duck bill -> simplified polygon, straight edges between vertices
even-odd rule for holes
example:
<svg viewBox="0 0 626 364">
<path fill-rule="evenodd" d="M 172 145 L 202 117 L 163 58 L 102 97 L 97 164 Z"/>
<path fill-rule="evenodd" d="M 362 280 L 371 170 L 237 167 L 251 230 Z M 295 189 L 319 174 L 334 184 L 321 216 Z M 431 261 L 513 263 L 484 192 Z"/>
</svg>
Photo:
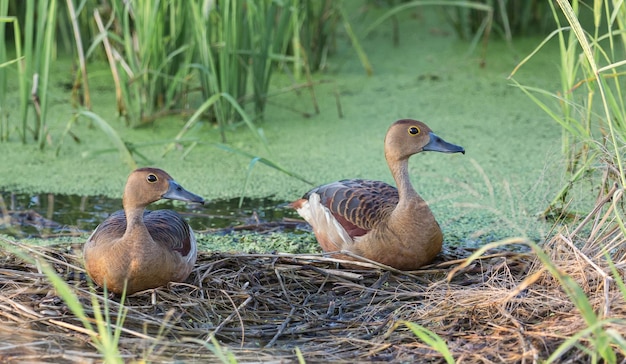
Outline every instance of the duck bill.
<svg viewBox="0 0 626 364">
<path fill-rule="evenodd" d="M 196 203 L 204 204 L 205 200 L 201 197 L 186 190 L 175 181 L 170 179 L 169 183 L 169 187 L 167 191 L 162 196 L 162 198 L 177 200 Z"/>
<path fill-rule="evenodd" d="M 430 139 L 428 143 L 423 147 L 423 151 L 431 151 L 447 153 L 461 153 L 465 154 L 465 151 L 463 147 L 450 143 L 444 140 L 432 132 L 430 132 L 429 135 Z"/>
</svg>

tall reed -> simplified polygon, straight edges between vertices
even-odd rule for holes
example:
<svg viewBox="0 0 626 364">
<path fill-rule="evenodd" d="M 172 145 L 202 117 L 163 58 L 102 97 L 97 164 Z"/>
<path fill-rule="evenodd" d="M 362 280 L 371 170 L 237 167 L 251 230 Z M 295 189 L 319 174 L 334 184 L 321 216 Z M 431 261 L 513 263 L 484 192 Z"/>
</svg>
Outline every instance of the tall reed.
<svg viewBox="0 0 626 364">
<path fill-rule="evenodd" d="M 103 42 L 106 35 L 110 66 L 113 74 L 120 78 L 116 82 L 117 92 L 123 96 L 118 99 L 118 110 L 126 119 L 129 126 L 137 126 L 168 112 L 176 106 L 186 88 L 190 71 L 188 67 L 192 54 L 189 32 L 191 28 L 187 22 L 189 2 L 180 0 L 164 1 L 137 0 L 133 1 L 114 0 L 110 2 L 112 9 L 106 27 L 101 30 L 102 36 L 97 38 L 97 42 Z"/>
<path fill-rule="evenodd" d="M 9 121 L 9 111 L 6 106 L 7 80 L 7 72 L 6 67 L 10 65 L 11 62 L 8 58 L 6 45 L 6 26 L 10 24 L 14 24 L 14 29 L 20 29 L 17 26 L 17 18 L 13 17 L 8 17 L 8 8 L 9 4 L 8 0 L 0 0 L 0 40 L 5 40 L 5 41 L 0 42 L 0 141 L 4 141 L 8 140 L 9 128 L 8 119 Z"/>
<path fill-rule="evenodd" d="M 43 0 L 39 1 L 27 0 L 17 5 L 24 7 L 24 33 L 20 31 L 19 23 L 16 16 L 8 19 L 15 24 L 14 31 L 15 35 L 14 42 L 18 61 L 19 89 L 19 118 L 21 122 L 21 138 L 23 143 L 27 142 L 29 131 L 38 144 L 40 149 L 44 148 L 48 131 L 47 127 L 48 109 L 48 90 L 50 69 L 55 50 L 55 35 L 57 7 L 57 0 Z M 29 108 L 31 104 L 34 109 L 34 118 L 29 118 Z M 22 44 L 22 33 L 24 42 Z"/>
<path fill-rule="evenodd" d="M 253 119 L 261 118 L 267 101 L 272 74 L 282 65 L 291 63 L 297 78 L 302 68 L 308 73 L 318 68 L 325 56 L 338 19 L 342 20 L 365 65 L 366 59 L 340 7 L 341 1 L 321 3 L 297 0 L 273 1 L 232 0 L 191 2 L 182 0 L 133 1 L 113 0 L 97 4 L 91 0 L 66 0 L 67 15 L 61 11 L 63 22 L 56 27 L 57 35 L 44 30 L 55 28 L 57 0 L 27 0 L 15 6 L 24 20 L 25 58 L 24 73 L 29 80 L 37 73 L 33 81 L 27 81 L 20 89 L 23 142 L 28 130 L 34 130 L 35 140 L 44 140 L 47 97 L 42 91 L 47 87 L 50 55 L 58 40 L 62 45 L 61 49 L 72 49 L 76 51 L 82 79 L 75 82 L 74 91 L 78 93 L 82 83 L 85 99 L 76 103 L 90 107 L 86 71 L 88 57 L 103 48 L 109 61 L 117 93 L 118 112 L 125 117 L 128 125 L 137 126 L 171 113 L 187 113 L 188 108 L 194 110 L 198 103 L 192 93 L 199 88 L 205 100 L 216 94 L 229 95 L 242 106 L 249 100 L 253 101 L 255 115 Z M 223 137 L 225 125 L 243 120 L 229 102 L 218 99 L 209 114 L 219 125 Z M 29 126 L 30 89 L 35 91 L 33 102 L 37 112 L 36 125 Z M 92 35 L 95 40 L 85 51 L 80 44 Z M 71 47 L 67 46 L 69 37 L 75 44 Z M 91 21 L 86 21 L 91 11 L 94 15 Z"/>
<path fill-rule="evenodd" d="M 429 6 L 440 6 L 445 12 L 456 11 L 464 15 L 452 22 L 460 36 L 463 38 L 471 34 L 471 48 L 473 49 L 481 38 L 483 39 L 483 53 L 485 51 L 493 23 L 493 6 L 490 4 L 486 4 L 479 1 L 470 1 L 427 0 L 423 1 L 415 1 L 403 2 L 392 7 L 367 27 L 366 34 L 367 34 L 387 20 L 392 19 L 398 14 L 416 7 Z M 481 14 L 481 18 L 480 26 L 471 32 L 464 31 L 466 20 L 465 13 L 471 11 Z"/>
<path fill-rule="evenodd" d="M 121 95 L 118 108 L 132 120 L 148 121 L 171 111 L 184 98 L 188 101 L 186 93 L 191 87 L 190 82 L 192 69 L 197 71 L 203 99 L 221 93 L 230 95 L 241 104 L 245 101 L 249 87 L 249 77 L 252 77 L 252 98 L 258 115 L 263 112 L 275 60 L 286 60 L 281 55 L 290 39 L 291 30 L 289 2 L 229 0 L 219 2 L 157 1 L 138 0 L 133 2 L 112 1 L 112 16 L 104 30 L 109 44 L 110 62 L 115 74 L 119 75 L 118 88 Z M 218 100 L 211 111 L 224 136 L 224 125 L 240 119 L 235 109 L 228 103 Z M 102 36 L 97 42 L 105 42 Z"/>
<path fill-rule="evenodd" d="M 245 12 L 250 41 L 249 50 L 250 59 L 249 63 L 254 105 L 257 116 L 261 117 L 264 111 L 269 90 L 271 77 L 276 67 L 276 63 L 290 60 L 285 54 L 291 38 L 292 30 L 297 24 L 292 24 L 292 2 L 283 3 L 281 4 L 275 1 L 249 1 Z"/>
<path fill-rule="evenodd" d="M 622 297 L 626 297 L 626 287 L 622 273 L 615 268 L 624 262 L 621 247 L 626 233 L 621 198 L 626 187 L 623 160 L 623 155 L 626 144 L 626 101 L 622 90 L 625 74 L 621 69 L 625 66 L 624 53 L 626 49 L 625 25 L 626 5 L 623 1 L 595 0 L 591 8 L 577 0 L 557 0 L 556 5 L 549 1 L 557 27 L 542 43 L 513 70 L 509 78 L 562 128 L 563 140 L 563 150 L 568 162 L 566 166 L 570 179 L 547 208 L 546 213 L 567 205 L 566 199 L 571 188 L 584 176 L 591 176 L 593 185 L 601 186 L 601 194 L 608 190 L 602 201 L 610 205 L 600 217 L 602 205 L 596 207 L 571 234 L 574 238 L 580 233 L 586 221 L 594 220 L 597 225 L 610 224 L 607 228 L 593 226 L 590 237 L 584 238 L 584 248 L 591 247 L 598 251 L 610 268 L 612 276 L 600 271 L 605 278 L 603 286 L 606 291 L 615 283 L 621 292 Z M 578 310 L 586 325 L 580 332 L 564 341 L 548 358 L 547 363 L 559 362 L 564 354 L 575 347 L 583 348 L 592 362 L 616 363 L 619 355 L 623 356 L 626 351 L 626 339 L 610 325 L 614 323 L 624 324 L 609 316 L 610 311 L 608 306 L 603 310 L 596 310 L 581 287 L 572 278 L 554 265 L 544 252 L 533 244 L 531 248 L 536 252 L 543 265 L 559 282 Z M 523 85 L 512 76 L 554 37 L 557 37 L 561 57 L 560 72 L 561 89 L 555 92 Z M 591 15 L 590 23 L 583 23 L 580 19 Z M 602 270 L 596 264 L 592 263 L 595 270 Z M 561 24 L 563 17 L 568 24 Z M 614 263 L 614 256 L 621 260 Z"/>
<path fill-rule="evenodd" d="M 339 12 L 338 8 L 342 1 L 324 0 L 320 1 L 297 1 L 294 16 L 298 16 L 294 21 L 296 28 L 297 34 L 294 35 L 294 40 L 293 51 L 294 55 L 298 55 L 302 50 L 304 53 L 304 59 L 310 71 L 314 72 L 324 67 L 325 60 L 334 48 L 334 39 L 339 21 Z M 296 75 L 300 72 L 299 67 L 296 67 Z"/>
<path fill-rule="evenodd" d="M 475 3 L 480 3 L 492 7 L 494 12 L 493 29 L 505 39 L 511 41 L 514 35 L 544 34 L 552 24 L 550 15 L 549 6 L 546 1 L 530 0 L 474 0 Z M 474 9 L 467 7 L 458 6 L 450 9 L 447 13 L 449 17 L 449 21 L 455 28 L 459 36 L 466 39 L 470 39 L 476 32 L 481 31 L 484 15 L 480 10 Z"/>
<path fill-rule="evenodd" d="M 295 22 L 294 0 L 279 2 L 268 0 L 257 1 L 235 0 L 225 0 L 216 5 L 209 1 L 205 1 L 202 7 L 198 4 L 192 4 L 193 12 L 193 26 L 195 30 L 196 58 L 193 67 L 197 70 L 204 99 L 208 99 L 213 95 L 221 94 L 230 96 L 242 106 L 249 98 L 254 102 L 255 119 L 262 118 L 267 100 L 271 78 L 279 63 L 293 62 L 298 63 L 297 58 L 287 55 L 288 46 L 291 41 L 294 28 L 298 26 Z M 211 114 L 218 124 L 224 141 L 226 125 L 242 120 L 240 114 L 231 103 L 221 99 L 216 100 L 211 110 Z"/>
<path fill-rule="evenodd" d="M 54 56 L 57 12 L 57 1 L 53 0 L 45 1 L 39 0 L 38 4 L 39 8 L 39 14 L 47 15 L 38 17 L 38 34 L 41 28 L 43 40 L 38 40 L 43 42 L 42 54 L 38 58 L 41 62 L 37 68 L 38 73 L 33 78 L 33 87 L 31 93 L 36 112 L 35 135 L 40 149 L 44 149 L 47 134 L 48 100 L 49 94 L 48 89 L 51 63 Z M 38 79 L 40 79 L 40 83 L 36 84 Z"/>
<path fill-rule="evenodd" d="M 250 40 L 245 20 L 245 2 L 238 0 L 225 0 L 218 5 L 210 1 L 204 1 L 203 6 L 192 2 L 192 19 L 191 26 L 195 30 L 194 34 L 197 47 L 197 58 L 194 66 L 198 72 L 203 98 L 208 100 L 212 95 L 225 94 L 239 101 L 245 94 L 247 82 L 247 71 L 246 66 L 249 56 L 240 52 L 249 48 Z M 225 140 L 225 128 L 227 124 L 239 119 L 236 115 L 236 111 L 231 104 L 220 98 L 215 101 L 212 110 L 212 114 L 219 126 L 222 140 Z"/>
<path fill-rule="evenodd" d="M 546 214 L 565 202 L 572 186 L 583 177 L 598 170 L 598 166 L 607 166 L 602 160 L 608 160 L 611 167 L 605 170 L 607 178 L 603 179 L 606 184 L 616 182 L 626 187 L 626 179 L 624 175 L 623 152 L 626 142 L 626 106 L 622 89 L 626 75 L 618 70 L 626 65 L 623 59 L 626 46 L 626 27 L 623 17 L 626 12 L 626 3 L 601 0 L 595 1 L 593 8 L 584 7 L 578 0 L 571 1 L 557 0 L 560 11 L 551 3 L 553 16 L 558 27 L 528 56 L 514 69 L 509 78 L 544 111 L 563 128 L 563 152 L 567 159 L 567 171 L 571 178 L 549 205 Z M 549 91 L 523 85 L 513 77 L 517 71 L 555 36 L 558 40 L 561 57 L 560 72 L 561 88 L 557 91 Z M 591 24 L 583 25 L 578 18 L 591 15 Z M 562 16 L 566 19 L 568 25 L 562 25 Z M 602 174 L 596 174 L 601 183 Z"/>
<path fill-rule="evenodd" d="M 91 101 L 87 71 L 86 56 L 83 43 L 81 27 L 78 14 L 80 14 L 80 10 L 87 1 L 83 0 L 81 6 L 77 9 L 75 8 L 72 0 L 66 0 L 66 4 L 69 18 L 69 22 L 71 25 L 75 48 L 76 56 L 78 58 L 80 78 L 77 78 L 73 87 L 74 98 L 77 104 L 83 105 L 89 110 L 91 110 Z M 82 80 L 83 97 L 81 98 L 77 96 L 80 83 L 78 80 Z"/>
<path fill-rule="evenodd" d="M 8 18 L 8 0 L 0 0 L 0 39 L 3 40 L 0 44 L 0 117 L 5 118 L 1 115 L 5 113 L 4 107 L 7 88 L 6 70 L 5 68 L 8 64 L 8 60 L 6 44 L 6 25 L 9 23 L 14 23 L 15 18 Z"/>
</svg>

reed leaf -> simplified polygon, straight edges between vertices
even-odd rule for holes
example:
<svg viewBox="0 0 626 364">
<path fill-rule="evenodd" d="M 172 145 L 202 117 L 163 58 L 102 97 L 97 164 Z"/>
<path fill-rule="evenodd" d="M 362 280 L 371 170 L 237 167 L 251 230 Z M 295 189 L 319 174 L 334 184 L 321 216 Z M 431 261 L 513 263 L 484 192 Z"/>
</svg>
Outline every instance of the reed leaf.
<svg viewBox="0 0 626 364">
<path fill-rule="evenodd" d="M 45 1 L 40 0 L 40 14 L 47 14 L 47 17 L 39 17 L 45 21 L 45 29 L 41 59 L 42 63 L 39 68 L 40 76 L 40 84 L 36 86 L 37 94 L 40 104 L 37 126 L 35 130 L 40 150 L 45 147 L 46 137 L 48 130 L 47 126 L 48 110 L 48 100 L 49 94 L 48 90 L 50 69 L 55 45 L 57 6 L 57 0 L 51 0 L 44 9 L 43 6 Z M 47 12 L 41 12 L 42 8 Z"/>
<path fill-rule="evenodd" d="M 351 41 L 353 47 L 357 53 L 361 62 L 361 63 L 367 74 L 370 77 L 373 73 L 373 69 L 371 64 L 366 54 L 362 48 L 358 39 L 353 30 L 346 13 L 340 5 L 338 5 L 339 12 L 340 12 L 344 27 L 348 36 Z"/>
<path fill-rule="evenodd" d="M 240 192 L 239 209 L 242 206 L 244 197 L 246 194 L 247 187 L 250 180 L 253 169 L 257 162 L 261 163 L 278 171 L 310 185 L 314 184 L 303 177 L 281 166 L 277 163 L 262 157 L 256 156 L 239 149 L 230 147 L 226 145 L 217 143 L 213 146 L 228 152 L 244 156 L 250 159 L 250 163 L 249 163 L 241 193 Z"/>
<path fill-rule="evenodd" d="M 16 54 L 16 58 L 13 60 L 3 62 L 0 66 L 0 71 L 6 76 L 5 67 L 13 63 L 17 63 L 17 71 L 19 78 L 18 82 L 20 99 L 20 113 L 24 104 L 27 108 L 28 100 L 23 99 L 23 94 L 22 90 L 27 88 L 26 84 L 25 69 L 24 65 L 26 61 L 22 55 L 22 40 L 18 17 L 3 17 L 0 22 L 5 23 L 10 23 L 13 25 L 14 37 L 14 43 Z M 9 139 L 9 124 L 8 115 L 3 115 L 3 109 L 5 94 L 0 101 L 0 119 L 2 132 L 1 139 L 5 141 Z M 25 143 L 25 131 L 22 127 L 22 142 Z M 4 78 L 5 82 L 3 86 L 1 86 L 6 93 L 6 78 Z M 7 43 L 3 41 L 1 47 L 5 48 Z"/>
<path fill-rule="evenodd" d="M 95 123 L 109 139 L 113 145 L 115 145 L 120 154 L 120 158 L 126 163 L 130 170 L 133 170 L 137 168 L 137 164 L 125 143 L 117 132 L 101 117 L 97 114 L 93 112 L 85 110 L 80 110 L 67 124 L 65 131 L 61 140 L 63 140 L 65 135 L 68 133 L 72 126 L 79 117 L 82 116 L 86 117 Z M 59 153 L 61 142 L 57 151 L 57 155 Z"/>
<path fill-rule="evenodd" d="M 200 119 L 204 113 L 223 99 L 227 101 L 240 116 L 253 134 L 261 144 L 265 147 L 266 151 L 270 152 L 267 141 L 257 128 L 253 122 L 237 102 L 231 95 L 223 93 L 219 93 L 212 96 L 202 104 L 190 118 L 179 132 L 175 138 L 175 140 L 181 139 Z M 165 155 L 174 148 L 175 143 L 171 143 L 166 148 L 163 155 Z"/>
<path fill-rule="evenodd" d="M 279 165 L 279 164 L 265 158 L 256 156 L 239 149 L 233 148 L 223 144 L 217 143 L 213 145 L 220 149 L 237 154 L 250 158 L 253 162 L 249 165 L 252 166 L 258 162 L 259 162 L 297 179 L 301 181 L 310 185 L 314 184 L 298 174 L 294 173 Z"/>
</svg>

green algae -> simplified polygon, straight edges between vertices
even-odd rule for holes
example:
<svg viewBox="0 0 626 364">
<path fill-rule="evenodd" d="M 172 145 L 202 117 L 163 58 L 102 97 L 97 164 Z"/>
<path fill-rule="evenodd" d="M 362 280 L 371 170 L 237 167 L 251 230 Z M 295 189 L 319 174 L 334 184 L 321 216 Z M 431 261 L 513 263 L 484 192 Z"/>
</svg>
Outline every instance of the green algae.
<svg viewBox="0 0 626 364">
<path fill-rule="evenodd" d="M 234 231 L 225 234 L 203 233 L 196 233 L 198 248 L 203 251 L 212 252 L 233 252 L 254 253 L 277 252 L 292 254 L 315 254 L 322 253 L 312 234 L 308 234 L 285 232 L 262 233 L 243 231 Z M 53 246 L 68 250 L 82 250 L 82 246 L 75 244 L 86 240 L 88 234 L 80 238 L 72 237 L 36 238 L 23 239 L 23 241 L 33 246 Z M 10 240 L 14 239 L 8 235 L 0 234 L 0 238 Z"/>
<path fill-rule="evenodd" d="M 309 254 L 322 253 L 312 234 L 279 233 L 275 232 L 271 233 L 241 232 L 232 232 L 227 234 L 198 234 L 197 241 L 199 248 L 204 251 L 215 252 L 238 252 L 253 253 L 276 252 L 296 254 Z"/>
<path fill-rule="evenodd" d="M 563 174 L 560 152 L 560 129 L 532 102 L 505 79 L 513 67 L 540 42 L 539 38 L 517 39 L 511 44 L 490 40 L 484 68 L 477 54 L 468 52 L 468 44 L 457 40 L 441 18 L 421 15 L 405 16 L 400 23 L 400 46 L 394 47 L 391 41 L 391 27 L 381 26 L 361 42 L 374 68 L 374 75 L 367 78 L 347 38 L 340 38 L 339 52 L 329 59 L 324 73 L 315 75 L 315 90 L 321 112 L 314 116 L 312 101 L 307 92 L 274 95 L 259 126 L 269 143 L 269 153 L 245 127 L 234 127 L 226 133 L 229 146 L 269 159 L 317 184 L 344 178 L 368 178 L 393 182 L 383 156 L 383 140 L 387 127 L 398 118 L 415 118 L 426 122 L 441 137 L 466 149 L 466 156 L 425 153 L 412 158 L 410 170 L 415 187 L 430 204 L 450 243 L 481 243 L 512 235 L 525 235 L 539 241 L 549 227 L 535 218 L 562 184 Z M 51 101 L 49 128 L 51 144 L 41 153 L 35 144 L 21 145 L 14 130 L 10 142 L 0 143 L 0 190 L 42 192 L 119 197 L 129 171 L 102 132 L 84 119 L 70 129 L 78 141 L 68 136 L 61 138 L 73 112 L 68 93 L 56 88 Z M 185 123 L 185 117 L 164 118 L 145 128 L 130 129 L 116 116 L 113 90 L 103 66 L 95 64 L 91 82 L 94 93 L 94 110 L 112 125 L 146 160 L 136 155 L 139 164 L 157 166 L 168 171 L 186 188 L 209 199 L 233 198 L 241 196 L 251 160 L 215 147 L 220 141 L 218 128 L 208 123 L 199 123 L 184 137 L 197 143 L 190 152 L 191 141 L 180 143 L 179 148 L 162 157 L 163 150 Z M 255 164 L 244 196 L 288 201 L 298 198 L 312 186 L 261 164 Z M 550 89 L 558 88 L 557 53 L 549 49 L 536 57 L 515 77 L 522 82 Z M 71 61 L 55 62 L 55 85 L 70 79 Z M 274 89 L 290 86 L 288 77 L 274 79 Z M 206 243 L 228 248 L 227 240 Z M 341 104 L 342 114 L 338 112 L 336 94 Z M 368 26 L 366 19 L 354 27 Z"/>
</svg>

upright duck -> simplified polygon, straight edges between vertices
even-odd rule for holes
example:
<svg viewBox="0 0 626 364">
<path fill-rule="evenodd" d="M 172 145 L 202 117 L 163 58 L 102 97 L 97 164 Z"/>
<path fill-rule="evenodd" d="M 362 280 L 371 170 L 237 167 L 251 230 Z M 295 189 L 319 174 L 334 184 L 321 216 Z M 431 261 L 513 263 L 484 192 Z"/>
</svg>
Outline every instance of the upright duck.
<svg viewBox="0 0 626 364">
<path fill-rule="evenodd" d="M 412 187 L 409 176 L 408 161 L 410 156 L 425 151 L 432 151 L 448 153 L 465 153 L 464 148 L 445 141 L 432 132 L 430 128 L 420 121 L 405 119 L 392 123 L 386 135 L 384 148 L 386 160 L 398 188 L 380 181 L 357 179 L 347 179 L 317 187 L 309 191 L 301 198 L 290 204 L 311 225 L 318 242 L 325 252 L 338 252 L 343 250 L 362 257 L 402 270 L 414 270 L 430 262 L 441 251 L 443 236 L 440 228 L 427 204 Z M 345 254 L 338 254 L 334 257 L 354 261 L 359 259 Z"/>
<path fill-rule="evenodd" d="M 116 211 L 100 224 L 88 239 L 84 247 L 84 259 L 87 272 L 95 283 L 113 293 L 122 294 L 125 285 L 128 294 L 165 285 L 170 282 L 184 281 L 192 271 L 197 257 L 196 239 L 192 230 L 179 214 L 171 210 L 160 210 L 150 211 L 144 210 L 148 205 L 161 199 L 171 199 L 204 204 L 204 199 L 184 189 L 165 171 L 155 168 L 139 168 L 129 175 L 123 196 L 123 210 Z"/>
</svg>

